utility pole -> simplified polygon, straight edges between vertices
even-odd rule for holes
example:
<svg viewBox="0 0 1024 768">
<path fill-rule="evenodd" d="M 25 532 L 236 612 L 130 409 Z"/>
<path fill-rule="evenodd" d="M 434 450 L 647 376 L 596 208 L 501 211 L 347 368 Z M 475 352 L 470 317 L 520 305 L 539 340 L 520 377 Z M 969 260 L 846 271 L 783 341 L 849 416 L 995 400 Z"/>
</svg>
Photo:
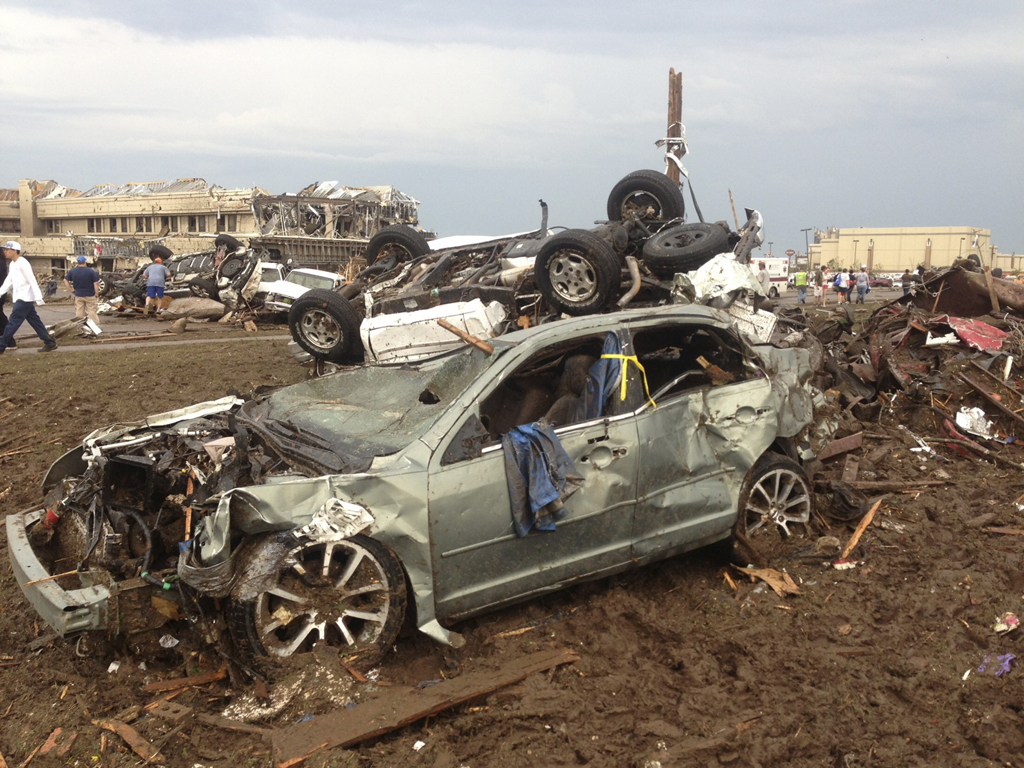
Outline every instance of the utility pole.
<svg viewBox="0 0 1024 768">
<path fill-rule="evenodd" d="M 669 69 L 668 118 L 667 138 L 679 138 L 682 134 L 682 118 L 681 113 L 682 91 L 682 80 L 681 73 L 676 73 L 673 67 Z M 674 183 L 679 184 L 679 171 L 674 163 L 668 162 L 666 166 L 666 174 Z M 681 148 L 675 147 L 672 151 L 676 156 L 681 158 Z"/>
<path fill-rule="evenodd" d="M 809 255 L 809 238 L 808 234 L 813 228 L 805 228 L 800 230 L 805 234 L 805 257 L 807 262 L 808 270 L 811 267 Z"/>
</svg>

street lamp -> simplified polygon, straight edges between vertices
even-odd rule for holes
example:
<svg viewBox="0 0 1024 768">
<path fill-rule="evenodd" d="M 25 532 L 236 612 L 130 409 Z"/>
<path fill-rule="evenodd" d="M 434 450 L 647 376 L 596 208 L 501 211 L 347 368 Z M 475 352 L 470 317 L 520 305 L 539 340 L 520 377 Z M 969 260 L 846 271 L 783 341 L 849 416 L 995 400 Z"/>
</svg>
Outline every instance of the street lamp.
<svg viewBox="0 0 1024 768">
<path fill-rule="evenodd" d="M 857 246 L 860 240 L 856 239 L 853 239 L 854 248 L 853 259 L 855 268 L 856 267 L 857 259 Z"/>
<path fill-rule="evenodd" d="M 962 237 L 960 239 L 960 245 L 958 253 L 958 257 L 959 259 L 962 255 L 962 250 L 965 239 L 966 238 Z"/>
<path fill-rule="evenodd" d="M 772 249 L 773 241 L 769 241 L 768 244 L 768 258 L 772 257 Z"/>
</svg>

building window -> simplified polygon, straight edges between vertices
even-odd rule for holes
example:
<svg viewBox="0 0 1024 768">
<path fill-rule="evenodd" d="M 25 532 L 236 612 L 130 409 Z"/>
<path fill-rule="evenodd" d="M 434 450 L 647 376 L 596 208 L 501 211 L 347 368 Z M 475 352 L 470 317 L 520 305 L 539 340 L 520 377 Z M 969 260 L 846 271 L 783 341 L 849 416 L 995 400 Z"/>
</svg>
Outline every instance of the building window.
<svg viewBox="0 0 1024 768">
<path fill-rule="evenodd" d="M 121 217 L 121 232 L 125 233 L 129 233 L 129 217 Z"/>
<path fill-rule="evenodd" d="M 206 232 L 207 227 L 206 220 L 206 216 L 200 216 L 190 215 L 188 218 L 188 232 Z"/>
<path fill-rule="evenodd" d="M 222 214 L 218 216 L 217 223 L 217 232 L 233 232 L 237 230 L 237 214 Z"/>
<path fill-rule="evenodd" d="M 51 219 L 46 221 L 46 228 L 47 234 L 59 234 L 60 230 L 60 220 Z"/>
<path fill-rule="evenodd" d="M 112 233 L 116 233 L 118 230 L 118 222 L 117 218 L 111 217 L 109 220 L 109 231 Z"/>
<path fill-rule="evenodd" d="M 136 217 L 136 221 L 135 232 L 139 233 L 144 231 L 144 217 Z"/>
<path fill-rule="evenodd" d="M 97 233 L 102 231 L 101 229 L 100 220 L 97 218 L 87 218 L 87 229 L 88 233 Z"/>
<path fill-rule="evenodd" d="M 152 232 L 153 217 L 144 217 L 145 232 L 150 233 Z"/>
</svg>

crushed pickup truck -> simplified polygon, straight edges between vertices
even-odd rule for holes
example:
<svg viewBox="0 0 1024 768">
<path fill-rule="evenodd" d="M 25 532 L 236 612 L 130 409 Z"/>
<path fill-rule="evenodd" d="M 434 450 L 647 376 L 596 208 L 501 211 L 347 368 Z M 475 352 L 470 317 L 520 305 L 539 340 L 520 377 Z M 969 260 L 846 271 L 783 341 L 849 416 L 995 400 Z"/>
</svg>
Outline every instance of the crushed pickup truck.
<svg viewBox="0 0 1024 768">
<path fill-rule="evenodd" d="M 812 421 L 816 395 L 807 351 L 752 344 L 725 312 L 703 306 L 675 305 L 574 318 L 505 334 L 486 350 L 472 345 L 416 364 L 362 366 L 245 399 L 230 397 L 95 431 L 52 465 L 43 482 L 44 502 L 6 519 L 13 573 L 29 601 L 60 636 L 91 630 L 137 637 L 139 626 L 155 633 L 174 616 L 224 616 L 236 646 L 253 654 L 292 655 L 322 643 L 372 655 L 392 646 L 407 612 L 420 630 L 442 643 L 459 643 L 451 622 L 577 582 L 604 576 L 741 534 L 754 540 L 800 532 L 812 515 L 813 495 L 800 460 L 811 457 L 803 436 Z"/>
<path fill-rule="evenodd" d="M 547 226 L 547 206 L 543 203 L 542 225 L 535 231 L 496 238 L 447 238 L 428 242 L 420 232 L 401 225 L 384 228 L 369 241 L 365 257 L 368 266 L 351 282 L 333 291 L 313 290 L 292 304 L 288 322 L 295 344 L 318 361 L 337 363 L 376 359 L 361 341 L 369 335 L 360 324 L 384 314 L 410 313 L 451 304 L 450 319 L 457 321 L 466 313 L 466 303 L 476 299 L 505 309 L 500 323 L 482 329 L 486 338 L 557 315 L 579 316 L 632 306 L 652 306 L 671 302 L 674 274 L 695 270 L 719 254 L 729 253 L 742 264 L 749 263 L 751 251 L 763 242 L 761 214 L 747 208 L 747 222 L 734 233 L 726 222 L 707 223 L 694 200 L 699 222 L 686 223 L 682 188 L 663 173 L 644 169 L 624 176 L 612 189 L 607 200 L 608 221 L 590 230 L 568 229 L 554 234 Z M 433 324 L 443 311 L 430 313 L 423 321 Z M 412 317 L 397 326 L 417 324 L 420 318 Z M 389 349 L 401 344 L 401 339 L 387 341 Z"/>
</svg>

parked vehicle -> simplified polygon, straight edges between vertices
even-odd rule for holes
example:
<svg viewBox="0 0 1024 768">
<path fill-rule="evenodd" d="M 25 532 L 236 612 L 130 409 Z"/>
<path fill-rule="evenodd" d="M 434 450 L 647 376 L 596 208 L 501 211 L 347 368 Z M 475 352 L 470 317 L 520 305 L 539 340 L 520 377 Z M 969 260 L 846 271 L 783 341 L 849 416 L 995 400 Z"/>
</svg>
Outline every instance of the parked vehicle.
<svg viewBox="0 0 1024 768">
<path fill-rule="evenodd" d="M 265 293 L 266 297 L 263 301 L 263 307 L 273 312 L 286 312 L 291 309 L 294 301 L 308 291 L 315 288 L 324 291 L 335 291 L 345 284 L 345 276 L 334 272 L 327 272 L 321 269 L 309 269 L 302 267 L 290 271 L 287 277 L 267 282 L 267 273 L 260 285 L 260 293 Z"/>
<path fill-rule="evenodd" d="M 876 277 L 869 277 L 869 287 L 874 288 L 885 287 L 887 288 L 892 287 L 894 283 L 892 278 L 880 276 Z"/>
<path fill-rule="evenodd" d="M 784 258 L 764 257 L 755 259 L 752 263 L 752 268 L 757 272 L 757 265 L 761 262 L 765 263 L 770 279 L 769 298 L 776 298 L 789 289 L 789 262 L 788 258 Z"/>
<path fill-rule="evenodd" d="M 32 605 L 60 636 L 90 630 L 124 634 L 131 643 L 162 632 L 169 612 L 153 609 L 150 593 L 198 620 L 216 616 L 219 604 L 236 646 L 255 654 L 290 656 L 320 644 L 380 653 L 394 643 L 408 611 L 419 630 L 444 643 L 457 641 L 446 628 L 458 620 L 570 585 L 619 572 L 742 533 L 751 540 L 800 533 L 810 519 L 814 498 L 796 449 L 812 419 L 809 355 L 804 349 L 751 346 L 725 313 L 708 307 L 672 305 L 565 320 L 508 334 L 495 341 L 492 355 L 469 345 L 453 354 L 401 367 L 361 366 L 244 400 L 232 396 L 94 432 L 53 464 L 43 481 L 44 504 L 7 517 L 7 536 L 14 576 Z M 545 420 L 564 454 L 566 483 L 532 521 L 526 496 L 510 490 L 505 467 L 510 446 L 542 427 Z"/>
</svg>

